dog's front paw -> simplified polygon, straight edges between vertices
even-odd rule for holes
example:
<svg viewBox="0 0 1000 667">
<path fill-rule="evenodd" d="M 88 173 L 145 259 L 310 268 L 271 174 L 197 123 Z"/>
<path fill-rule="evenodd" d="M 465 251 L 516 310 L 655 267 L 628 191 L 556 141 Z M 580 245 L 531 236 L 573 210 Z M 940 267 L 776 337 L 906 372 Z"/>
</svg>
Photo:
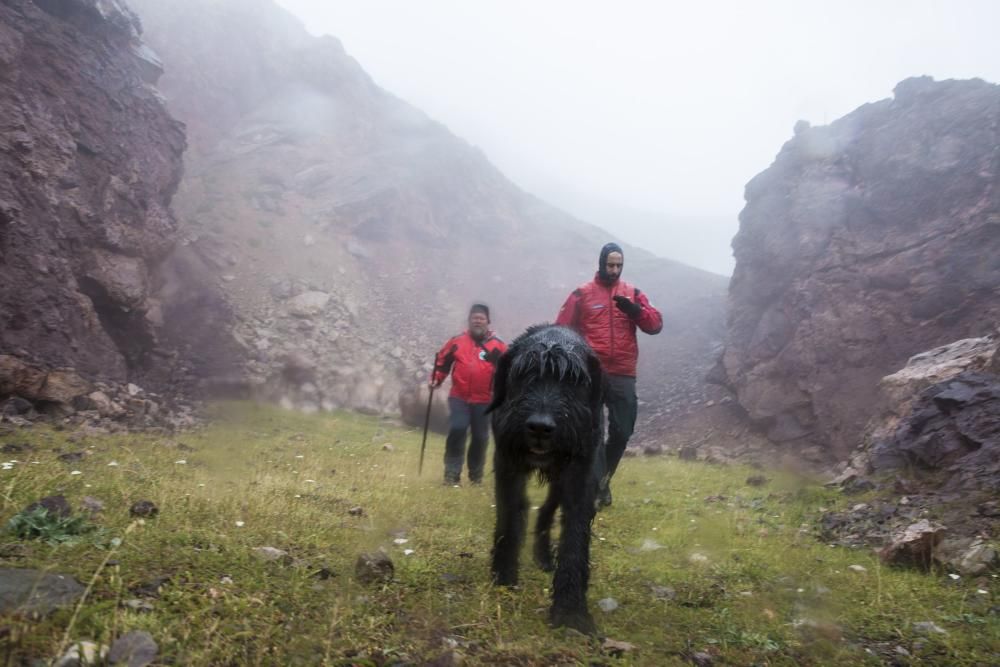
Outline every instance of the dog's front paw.
<svg viewBox="0 0 1000 667">
<path fill-rule="evenodd" d="M 550 624 L 554 627 L 568 627 L 586 635 L 597 635 L 597 627 L 591 615 L 586 609 L 578 610 L 563 609 L 552 607 L 550 611 Z"/>
<path fill-rule="evenodd" d="M 492 578 L 494 585 L 508 587 L 516 587 L 518 584 L 518 577 L 516 572 L 507 572 L 493 571 Z"/>
<path fill-rule="evenodd" d="M 545 572 L 552 572 L 554 569 L 554 564 L 552 551 L 550 545 L 535 541 L 533 552 L 535 562 L 540 569 Z"/>
</svg>

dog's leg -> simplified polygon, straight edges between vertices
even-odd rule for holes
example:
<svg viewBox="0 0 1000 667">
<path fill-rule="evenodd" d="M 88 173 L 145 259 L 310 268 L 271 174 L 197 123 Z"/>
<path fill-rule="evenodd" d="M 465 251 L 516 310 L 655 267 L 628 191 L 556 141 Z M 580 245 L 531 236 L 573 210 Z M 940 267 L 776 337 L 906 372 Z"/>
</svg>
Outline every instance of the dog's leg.
<svg viewBox="0 0 1000 667">
<path fill-rule="evenodd" d="M 581 458 L 572 461 L 559 479 L 560 499 L 562 507 L 562 529 L 558 550 L 557 563 L 553 587 L 553 603 L 550 612 L 550 621 L 555 626 L 567 626 L 586 634 L 596 634 L 596 627 L 587 607 L 586 597 L 589 581 L 590 528 L 594 513 L 594 488 L 590 478 L 591 472 L 589 459 Z"/>
<path fill-rule="evenodd" d="M 496 521 L 492 559 L 492 571 L 494 583 L 507 586 L 515 586 L 518 581 L 518 564 L 520 547 L 526 529 L 527 499 L 525 491 L 527 475 L 522 472 L 511 470 L 500 461 L 498 456 L 495 465 L 496 491 Z"/>
<path fill-rule="evenodd" d="M 535 525 L 534 556 L 535 561 L 539 568 L 546 572 L 551 572 L 554 568 L 550 534 L 554 516 L 556 511 L 559 506 L 560 490 L 558 479 L 554 479 L 550 481 L 547 498 L 539 510 Z"/>
</svg>

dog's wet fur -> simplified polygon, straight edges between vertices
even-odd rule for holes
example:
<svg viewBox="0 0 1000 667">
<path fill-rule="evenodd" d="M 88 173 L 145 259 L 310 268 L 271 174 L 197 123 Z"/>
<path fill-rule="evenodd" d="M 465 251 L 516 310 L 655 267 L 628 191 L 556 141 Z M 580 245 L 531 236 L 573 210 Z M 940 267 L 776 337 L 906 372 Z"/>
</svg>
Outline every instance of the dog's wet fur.
<svg viewBox="0 0 1000 667">
<path fill-rule="evenodd" d="M 515 340 L 498 362 L 490 408 L 495 441 L 496 521 L 492 559 L 493 580 L 500 585 L 517 585 L 519 553 L 526 529 L 528 505 L 526 482 L 533 473 L 548 484 L 548 495 L 538 513 L 533 554 L 538 565 L 545 571 L 555 571 L 550 621 L 553 626 L 567 626 L 590 635 L 597 632 L 586 599 L 589 577 L 590 528 L 594 516 L 597 485 L 591 468 L 601 440 L 602 371 L 598 359 L 586 342 L 571 329 L 553 325 L 533 326 Z M 561 508 L 561 537 L 554 562 L 549 531 L 557 509 Z"/>
</svg>

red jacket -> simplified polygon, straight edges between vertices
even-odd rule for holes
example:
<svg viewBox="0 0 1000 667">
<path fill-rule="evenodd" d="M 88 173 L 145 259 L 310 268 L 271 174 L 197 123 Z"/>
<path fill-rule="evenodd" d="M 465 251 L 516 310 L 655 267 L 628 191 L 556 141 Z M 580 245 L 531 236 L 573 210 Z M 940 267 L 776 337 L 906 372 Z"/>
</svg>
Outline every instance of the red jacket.
<svg viewBox="0 0 1000 667">
<path fill-rule="evenodd" d="M 658 334 L 662 328 L 662 315 L 636 287 L 620 279 L 608 286 L 596 276 L 594 280 L 583 285 L 573 291 L 561 308 L 556 320 L 556 324 L 573 328 L 581 334 L 594 350 L 600 360 L 606 374 L 635 377 L 638 357 L 637 327 L 647 334 Z M 619 308 L 612 297 L 623 295 L 641 307 L 638 317 L 632 319 Z"/>
<path fill-rule="evenodd" d="M 491 399 L 491 384 L 497 361 L 507 348 L 506 344 L 489 331 L 482 341 L 478 343 L 467 331 L 448 340 L 437 354 L 431 380 L 436 386 L 441 383 L 452 373 L 452 385 L 450 396 L 470 403 L 483 404 L 489 403 Z"/>
</svg>

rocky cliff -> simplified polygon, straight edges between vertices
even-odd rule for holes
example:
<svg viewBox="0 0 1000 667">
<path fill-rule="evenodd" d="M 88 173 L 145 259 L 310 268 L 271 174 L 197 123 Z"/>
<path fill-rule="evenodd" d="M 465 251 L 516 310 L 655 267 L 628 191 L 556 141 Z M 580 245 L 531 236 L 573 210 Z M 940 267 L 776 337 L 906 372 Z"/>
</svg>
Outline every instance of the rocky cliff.
<svg viewBox="0 0 1000 667">
<path fill-rule="evenodd" d="M 598 251 L 608 235 L 549 206 L 517 188 L 477 150 L 416 109 L 379 88 L 333 37 L 312 38 L 296 20 L 268 0 L 202 2 L 135 0 L 149 40 L 163 58 L 166 71 L 160 83 L 171 109 L 188 126 L 190 145 L 183 184 L 175 201 L 187 249 L 209 267 L 238 315 L 234 338 L 244 358 L 243 377 L 254 393 L 306 410 L 342 407 L 395 412 L 400 390 L 426 378 L 429 361 L 442 341 L 462 329 L 469 302 L 480 299 L 492 305 L 497 332 L 508 338 L 529 324 L 552 319 L 570 290 L 593 275 Z M 640 285 L 666 313 L 667 330 L 659 339 L 645 339 L 644 398 L 660 406 L 670 397 L 679 416 L 706 392 L 702 380 L 714 344 L 721 343 L 725 279 L 628 248 L 625 276 Z"/>
<path fill-rule="evenodd" d="M 815 455 L 822 453 L 842 457 L 859 444 L 862 429 L 874 410 L 879 379 L 901 367 L 912 354 L 962 338 L 989 334 L 1000 317 L 1000 87 L 978 80 L 937 82 L 925 77 L 902 81 L 892 98 L 864 106 L 826 127 L 797 124 L 795 137 L 783 147 L 772 166 L 749 182 L 734 247 L 737 264 L 730 288 L 726 346 L 720 369 L 747 414 L 772 439 Z"/>
<path fill-rule="evenodd" d="M 165 368 L 157 328 L 156 269 L 172 248 L 177 226 L 168 206 L 181 178 L 184 128 L 169 115 L 154 85 L 161 70 L 157 57 L 141 42 L 138 18 L 115 0 L 5 1 L 0 4 L 0 360 L 0 399 L 13 392 L 32 400 L 64 404 L 92 389 L 90 381 L 135 382 Z"/>
</svg>

